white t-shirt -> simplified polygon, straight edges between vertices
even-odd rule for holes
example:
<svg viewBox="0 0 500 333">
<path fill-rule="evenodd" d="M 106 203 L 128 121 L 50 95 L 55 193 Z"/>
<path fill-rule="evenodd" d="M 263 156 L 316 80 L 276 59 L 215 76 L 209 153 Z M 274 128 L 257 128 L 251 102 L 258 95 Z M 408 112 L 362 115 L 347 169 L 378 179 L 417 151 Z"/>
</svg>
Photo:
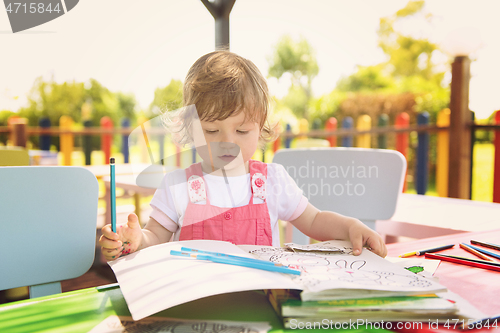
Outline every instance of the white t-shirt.
<svg viewBox="0 0 500 333">
<path fill-rule="evenodd" d="M 280 246 L 280 240 L 278 220 L 291 221 L 300 216 L 306 208 L 308 201 L 303 192 L 280 164 L 268 163 L 267 168 L 266 199 L 270 217 L 273 242 L 273 246 Z M 174 233 L 174 240 L 178 240 L 185 213 L 189 199 L 186 174 L 185 170 L 179 169 L 165 175 L 160 186 L 156 191 L 150 204 L 153 210 L 150 216 L 167 229 Z M 234 177 L 227 177 L 228 185 L 223 177 L 216 176 L 204 173 L 204 177 L 209 199 L 211 205 L 224 208 L 238 207 L 247 205 L 252 195 L 250 181 L 250 174 Z M 259 198 L 253 198 L 253 203 L 258 204 L 264 201 Z M 201 201 L 194 204 L 206 204 L 206 201 Z M 167 216 L 172 220 L 168 220 Z"/>
</svg>

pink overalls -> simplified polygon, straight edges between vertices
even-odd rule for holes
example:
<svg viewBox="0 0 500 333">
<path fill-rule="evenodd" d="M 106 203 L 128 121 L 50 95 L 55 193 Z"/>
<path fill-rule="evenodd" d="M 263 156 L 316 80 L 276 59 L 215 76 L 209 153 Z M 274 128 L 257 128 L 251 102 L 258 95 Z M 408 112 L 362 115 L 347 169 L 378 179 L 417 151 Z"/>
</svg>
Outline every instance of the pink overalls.
<svg viewBox="0 0 500 333">
<path fill-rule="evenodd" d="M 266 200 L 266 194 L 267 164 L 258 161 L 250 160 L 249 167 L 252 195 L 247 206 L 231 208 L 223 208 L 210 205 L 202 170 L 201 163 L 194 164 L 185 170 L 188 181 L 188 191 L 190 199 L 188 203 L 181 230 L 179 240 L 191 240 L 200 239 L 219 240 L 231 242 L 237 245 L 272 245 L 272 233 L 269 213 Z M 252 203 L 255 196 L 264 199 L 264 203 L 256 204 Z M 196 201 L 206 200 L 206 204 L 195 204 Z"/>
</svg>

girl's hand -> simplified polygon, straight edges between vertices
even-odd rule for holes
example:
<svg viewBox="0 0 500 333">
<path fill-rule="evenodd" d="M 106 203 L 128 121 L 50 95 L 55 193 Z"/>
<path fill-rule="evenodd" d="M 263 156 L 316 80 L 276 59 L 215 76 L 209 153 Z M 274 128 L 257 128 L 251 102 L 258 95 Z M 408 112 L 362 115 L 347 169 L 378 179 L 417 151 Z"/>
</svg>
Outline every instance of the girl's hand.
<svg viewBox="0 0 500 333">
<path fill-rule="evenodd" d="M 121 256 L 134 252 L 138 249 L 142 241 L 142 230 L 137 217 L 134 213 L 128 214 L 128 220 L 127 224 L 117 225 L 117 233 L 112 232 L 110 224 L 105 225 L 102 229 L 102 235 L 99 240 L 99 244 L 101 245 L 101 251 L 105 258 L 109 261 L 115 260 Z"/>
<path fill-rule="evenodd" d="M 376 232 L 365 225 L 360 221 L 356 220 L 356 221 L 349 229 L 349 238 L 353 246 L 353 252 L 355 256 L 361 254 L 362 248 L 364 246 L 368 247 L 372 252 L 384 258 L 387 254 L 387 249 L 384 241 L 380 235 Z"/>
</svg>

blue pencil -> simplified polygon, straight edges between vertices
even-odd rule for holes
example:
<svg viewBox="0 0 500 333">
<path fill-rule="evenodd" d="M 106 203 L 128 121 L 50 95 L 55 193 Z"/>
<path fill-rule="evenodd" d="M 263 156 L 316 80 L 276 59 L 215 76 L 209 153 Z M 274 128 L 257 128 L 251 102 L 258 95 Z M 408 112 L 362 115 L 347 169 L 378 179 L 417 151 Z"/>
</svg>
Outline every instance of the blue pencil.
<svg viewBox="0 0 500 333">
<path fill-rule="evenodd" d="M 274 265 L 272 266 L 288 267 L 279 263 L 263 260 L 252 258 L 250 258 L 222 253 L 216 252 L 206 251 L 195 249 L 185 247 L 181 247 L 181 251 L 186 252 L 198 253 L 224 257 L 231 258 L 239 260 L 244 260 L 261 264 Z"/>
<path fill-rule="evenodd" d="M 115 189 L 116 191 L 115 182 L 115 160 L 114 158 L 110 158 L 110 190 L 111 212 L 111 227 L 113 232 L 116 233 L 116 194 Z"/>
<path fill-rule="evenodd" d="M 277 266 L 266 264 L 259 263 L 251 261 L 232 258 L 220 256 L 206 255 L 198 254 L 191 252 L 184 252 L 172 250 L 170 252 L 171 255 L 186 257 L 191 257 L 195 258 L 199 260 L 207 260 L 218 263 L 227 264 L 258 269 L 283 273 L 289 274 L 300 275 L 301 273 L 300 271 L 284 267 Z"/>
<path fill-rule="evenodd" d="M 495 258 L 500 259 L 500 255 L 483 249 L 476 246 L 470 245 L 466 245 L 476 250 L 477 251 L 487 255 Z"/>
</svg>

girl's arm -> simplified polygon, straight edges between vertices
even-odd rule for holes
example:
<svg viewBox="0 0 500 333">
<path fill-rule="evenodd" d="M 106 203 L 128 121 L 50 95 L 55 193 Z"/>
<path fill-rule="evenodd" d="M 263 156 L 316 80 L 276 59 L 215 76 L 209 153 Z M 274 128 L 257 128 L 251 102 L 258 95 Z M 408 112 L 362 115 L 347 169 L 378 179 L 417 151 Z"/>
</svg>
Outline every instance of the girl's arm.
<svg viewBox="0 0 500 333">
<path fill-rule="evenodd" d="M 142 240 L 140 245 L 138 249 L 142 249 L 150 246 L 168 242 L 172 238 L 173 233 L 164 227 L 151 217 L 146 225 L 142 230 Z"/>
<path fill-rule="evenodd" d="M 320 211 L 309 202 L 308 205 L 302 214 L 296 219 L 290 222 L 299 230 L 311 238 L 321 241 L 337 239 L 350 240 L 353 246 L 353 251 L 355 255 L 359 255 L 364 245 L 370 248 L 372 251 L 380 256 L 385 257 L 387 253 L 387 250 L 384 242 L 380 235 L 365 225 L 357 219 L 349 217 L 336 213 L 328 211 Z"/>
</svg>

